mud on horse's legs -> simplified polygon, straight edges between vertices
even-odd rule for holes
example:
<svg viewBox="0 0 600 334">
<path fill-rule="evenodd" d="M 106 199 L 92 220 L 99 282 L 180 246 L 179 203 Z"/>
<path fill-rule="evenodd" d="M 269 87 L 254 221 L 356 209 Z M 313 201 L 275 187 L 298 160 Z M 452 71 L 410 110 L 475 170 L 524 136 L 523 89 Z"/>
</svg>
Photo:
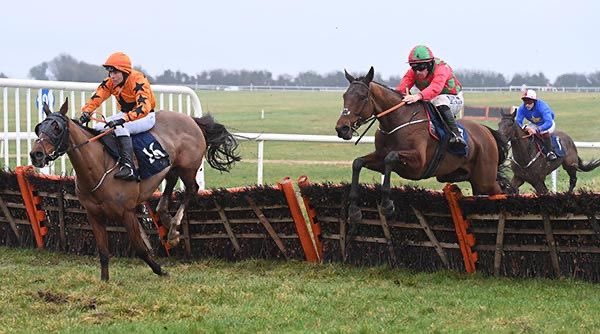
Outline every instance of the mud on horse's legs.
<svg viewBox="0 0 600 334">
<path fill-rule="evenodd" d="M 151 257 L 150 252 L 147 248 L 142 238 L 139 227 L 138 219 L 135 213 L 135 209 L 124 212 L 124 214 L 122 223 L 125 227 L 129 235 L 131 244 L 137 256 L 149 265 L 154 273 L 158 275 L 167 275 L 167 273 L 163 271 L 160 265 Z"/>
<path fill-rule="evenodd" d="M 88 212 L 86 212 L 87 218 L 92 228 L 93 233 L 96 241 L 96 245 L 98 250 L 101 268 L 101 280 L 105 281 L 109 281 L 109 258 L 108 241 L 108 237 L 106 227 L 102 222 L 104 220 L 92 215 Z"/>
</svg>

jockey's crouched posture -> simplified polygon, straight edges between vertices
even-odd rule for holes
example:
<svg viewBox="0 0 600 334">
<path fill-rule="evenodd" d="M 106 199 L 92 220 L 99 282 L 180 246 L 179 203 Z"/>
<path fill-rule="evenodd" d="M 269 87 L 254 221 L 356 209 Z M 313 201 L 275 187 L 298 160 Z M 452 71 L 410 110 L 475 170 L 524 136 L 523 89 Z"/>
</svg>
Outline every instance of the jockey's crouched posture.
<svg viewBox="0 0 600 334">
<path fill-rule="evenodd" d="M 129 181 L 137 180 L 138 176 L 133 163 L 133 149 L 130 135 L 150 130 L 155 124 L 154 108 L 156 104 L 155 98 L 148 81 L 144 74 L 133 69 L 130 59 L 127 55 L 121 52 L 116 52 L 108 57 L 103 66 L 108 72 L 108 78 L 103 80 L 86 105 L 82 107 L 81 123 L 86 123 L 90 121 L 90 113 L 97 109 L 105 100 L 114 95 L 117 101 L 120 113 L 106 118 L 107 124 L 97 123 L 94 129 L 103 131 L 109 128 L 113 128 L 119 141 L 120 169 L 113 177 Z"/>
<path fill-rule="evenodd" d="M 549 162 L 558 159 L 552 148 L 551 135 L 555 129 L 554 113 L 547 103 L 540 99 L 538 99 L 535 91 L 531 89 L 527 89 L 523 94 L 521 98 L 523 102 L 517 110 L 515 120 L 520 127 L 527 131 L 529 135 L 534 135 L 538 134 L 542 139 L 546 154 L 546 158 Z M 530 123 L 528 124 L 523 124 L 526 118 Z"/>
<path fill-rule="evenodd" d="M 410 53 L 408 58 L 408 62 L 411 68 L 406 72 L 396 89 L 403 93 L 414 86 L 420 89 L 420 92 L 416 94 L 408 94 L 404 97 L 403 101 L 410 104 L 420 100 L 429 101 L 436 107 L 444 119 L 451 131 L 451 135 L 449 141 L 450 145 L 458 149 L 462 148 L 467 145 L 459 132 L 455 121 L 455 117 L 461 110 L 464 106 L 464 102 L 461 84 L 455 76 L 451 67 L 439 58 L 435 58 L 431 50 L 426 45 L 418 45 L 413 48 Z"/>
</svg>

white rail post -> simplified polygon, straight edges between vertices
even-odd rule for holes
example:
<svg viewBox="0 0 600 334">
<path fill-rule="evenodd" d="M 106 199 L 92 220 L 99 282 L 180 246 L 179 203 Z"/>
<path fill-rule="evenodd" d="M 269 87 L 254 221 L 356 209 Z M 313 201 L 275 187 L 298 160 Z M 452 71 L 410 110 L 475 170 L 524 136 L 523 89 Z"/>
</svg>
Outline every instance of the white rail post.
<svg viewBox="0 0 600 334">
<path fill-rule="evenodd" d="M 263 185 L 263 169 L 264 149 L 264 140 L 259 140 L 258 143 L 258 147 L 257 158 L 258 162 L 257 173 L 257 184 L 259 185 Z"/>
</svg>

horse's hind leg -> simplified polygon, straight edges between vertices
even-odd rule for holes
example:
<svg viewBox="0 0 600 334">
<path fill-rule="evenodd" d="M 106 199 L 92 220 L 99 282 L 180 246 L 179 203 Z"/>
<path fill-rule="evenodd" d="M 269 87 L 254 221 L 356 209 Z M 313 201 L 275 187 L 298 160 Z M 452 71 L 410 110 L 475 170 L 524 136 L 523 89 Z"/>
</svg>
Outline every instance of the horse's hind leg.
<svg viewBox="0 0 600 334">
<path fill-rule="evenodd" d="M 181 223 L 183 216 L 188 204 L 190 199 L 197 194 L 199 187 L 195 179 L 197 169 L 181 169 L 181 172 L 179 176 L 185 186 L 185 191 L 184 198 L 177 211 L 174 217 L 171 219 L 168 237 L 168 240 L 171 245 L 177 245 L 179 242 L 179 235 L 178 228 Z"/>
<path fill-rule="evenodd" d="M 98 218 L 88 213 L 87 214 L 87 218 L 92 228 L 93 233 L 96 241 L 96 244 L 99 255 L 101 270 L 101 280 L 105 281 L 109 281 L 109 258 L 108 241 L 108 237 L 106 227 L 102 221 Z"/>
<path fill-rule="evenodd" d="M 124 213 L 123 220 L 122 222 L 126 229 L 132 246 L 135 251 L 136 255 L 147 263 L 155 274 L 160 275 L 167 275 L 167 273 L 163 271 L 160 265 L 151 257 L 150 252 L 146 246 L 142 238 L 140 231 L 138 220 L 133 209 Z"/>
<path fill-rule="evenodd" d="M 577 169 L 576 167 L 563 164 L 563 168 L 567 173 L 569 176 L 569 192 L 573 192 L 577 182 L 577 178 L 576 173 L 577 173 Z"/>
<path fill-rule="evenodd" d="M 157 214 L 159 218 L 160 223 L 168 229 L 170 229 L 170 225 L 171 217 L 168 210 L 169 203 L 174 187 L 176 184 L 178 176 L 173 168 L 165 177 L 166 185 L 164 190 L 160 198 L 159 202 L 157 206 Z"/>
</svg>

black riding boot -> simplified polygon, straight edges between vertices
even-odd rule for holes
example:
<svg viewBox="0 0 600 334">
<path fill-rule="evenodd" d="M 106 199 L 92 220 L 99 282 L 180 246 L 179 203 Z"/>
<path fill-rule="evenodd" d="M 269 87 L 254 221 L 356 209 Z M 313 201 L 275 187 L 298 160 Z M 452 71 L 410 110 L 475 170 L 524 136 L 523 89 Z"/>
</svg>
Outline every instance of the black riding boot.
<svg viewBox="0 0 600 334">
<path fill-rule="evenodd" d="M 460 149 L 464 148 L 467 144 L 461 136 L 455 121 L 454 115 L 452 113 L 449 107 L 444 105 L 442 105 L 437 107 L 444 120 L 450 129 L 451 132 L 449 142 L 450 145 L 455 148 Z"/>
<path fill-rule="evenodd" d="M 114 176 L 115 178 L 122 179 L 128 181 L 133 181 L 138 179 L 132 157 L 133 157 L 133 149 L 131 137 L 127 136 L 119 136 L 118 138 L 120 143 L 119 147 L 120 163 L 121 166 L 119 170 Z"/>
<path fill-rule="evenodd" d="M 542 139 L 543 144 L 545 149 L 547 162 L 548 161 L 553 161 L 557 159 L 557 157 L 555 153 L 553 152 L 552 147 L 551 139 L 550 135 L 546 136 L 543 136 Z"/>
</svg>

